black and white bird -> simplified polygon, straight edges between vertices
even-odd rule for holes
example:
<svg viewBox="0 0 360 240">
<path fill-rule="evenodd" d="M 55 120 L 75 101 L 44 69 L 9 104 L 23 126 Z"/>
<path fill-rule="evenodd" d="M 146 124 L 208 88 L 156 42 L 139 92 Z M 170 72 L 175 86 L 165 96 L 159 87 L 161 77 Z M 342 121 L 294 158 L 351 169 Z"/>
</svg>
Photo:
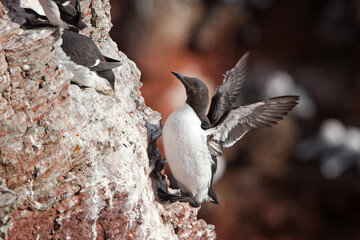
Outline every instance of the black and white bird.
<svg viewBox="0 0 360 240">
<path fill-rule="evenodd" d="M 75 32 L 67 30 L 65 30 L 61 36 L 62 40 L 61 48 L 58 49 L 57 54 L 58 57 L 66 68 L 68 70 L 74 75 L 71 81 L 81 86 L 94 88 L 100 91 L 106 92 L 114 88 L 115 76 L 112 69 L 120 66 L 122 62 L 102 55 L 100 51 L 94 42 L 90 38 Z"/>
<path fill-rule="evenodd" d="M 246 53 L 231 71 L 227 71 L 223 83 L 216 90 L 215 94 L 212 98 L 208 114 L 206 111 L 209 103 L 208 88 L 202 81 L 196 78 L 184 76 L 176 72 L 172 72 L 183 84 L 186 91 L 187 99 L 183 107 L 173 112 L 166 121 L 163 128 L 163 143 L 165 155 L 171 171 L 181 190 L 181 195 L 172 194 L 158 188 L 159 197 L 163 200 L 189 202 L 193 207 L 197 207 L 204 201 L 211 201 L 218 204 L 217 196 L 212 185 L 217 166 L 217 157 L 222 155 L 223 147 L 230 147 L 252 129 L 263 127 L 269 127 L 277 122 L 293 108 L 298 104 L 299 96 L 284 96 L 266 99 L 262 101 L 248 105 L 242 106 L 238 105 L 240 90 L 244 82 L 248 57 Z"/>
<path fill-rule="evenodd" d="M 41 21 L 36 21 L 32 20 L 27 22 L 28 25 L 31 25 L 41 27 L 52 26 L 50 25 L 58 26 L 64 29 L 68 29 L 76 31 L 82 30 L 88 26 L 82 21 L 81 8 L 78 0 L 39 0 L 42 7 L 46 16 L 46 17 L 42 16 L 32 9 L 26 8 L 26 12 L 33 15 Z M 48 23 L 41 20 L 47 20 L 50 22 Z"/>
</svg>

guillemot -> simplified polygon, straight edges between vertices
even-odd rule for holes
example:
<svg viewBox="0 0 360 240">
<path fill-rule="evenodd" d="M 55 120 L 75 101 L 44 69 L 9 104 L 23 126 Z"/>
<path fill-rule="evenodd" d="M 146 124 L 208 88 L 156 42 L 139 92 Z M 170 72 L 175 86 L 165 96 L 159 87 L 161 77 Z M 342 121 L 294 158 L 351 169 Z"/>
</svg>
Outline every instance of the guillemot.
<svg viewBox="0 0 360 240">
<path fill-rule="evenodd" d="M 57 54 L 62 63 L 73 75 L 71 81 L 81 86 L 94 88 L 100 91 L 106 92 L 114 88 L 115 76 L 112 69 L 120 66 L 122 62 L 102 55 L 100 51 L 94 42 L 90 38 L 75 32 L 67 30 L 65 30 L 61 36 L 62 40 L 61 48 L 58 49 Z"/>
<path fill-rule="evenodd" d="M 77 32 L 86 28 L 87 26 L 82 20 L 81 10 L 80 5 L 78 0 L 39 0 L 42 7 L 46 16 L 42 16 L 32 9 L 28 8 L 25 9 L 27 13 L 31 14 L 38 19 L 27 19 L 27 27 L 39 27 L 56 26 L 60 27 L 64 29 L 69 29 Z M 44 21 L 48 19 L 48 22 Z"/>
<path fill-rule="evenodd" d="M 196 78 L 184 76 L 176 72 L 172 72 L 183 84 L 186 91 L 187 99 L 183 107 L 173 112 L 166 121 L 163 128 L 163 144 L 166 159 L 170 167 L 171 171 L 181 190 L 181 195 L 172 194 L 160 188 L 158 190 L 159 197 L 163 200 L 189 202 L 193 207 L 197 207 L 204 201 L 211 201 L 218 204 L 217 196 L 212 185 L 217 166 L 217 157 L 222 155 L 223 147 L 230 147 L 252 129 L 263 127 L 269 127 L 277 122 L 293 108 L 298 104 L 299 96 L 285 96 L 270 98 L 250 105 L 240 106 L 239 102 L 240 90 L 244 82 L 248 58 L 247 52 L 237 63 L 232 70 L 226 72 L 223 83 L 217 87 L 216 92 L 212 98 L 209 111 L 206 115 L 206 111 L 209 103 L 209 95 L 207 86 L 200 80 Z"/>
</svg>

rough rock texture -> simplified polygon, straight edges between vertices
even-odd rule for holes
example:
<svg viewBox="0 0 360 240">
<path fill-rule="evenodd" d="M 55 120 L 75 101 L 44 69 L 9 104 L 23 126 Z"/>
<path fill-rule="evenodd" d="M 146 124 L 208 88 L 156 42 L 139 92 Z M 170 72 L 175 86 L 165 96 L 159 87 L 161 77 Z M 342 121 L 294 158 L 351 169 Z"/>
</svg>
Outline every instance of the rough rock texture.
<svg viewBox="0 0 360 240">
<path fill-rule="evenodd" d="M 62 66 L 56 56 L 56 50 L 61 44 L 59 29 L 47 28 L 35 30 L 23 30 L 19 24 L 24 22 L 22 7 L 34 5 L 33 0 L 16 1 L 12 0 L 5 0 L 0 3 L 0 197 L 0 238 L 9 239 L 215 239 L 214 227 L 196 218 L 198 209 L 191 209 L 187 203 L 168 204 L 159 202 L 154 190 L 159 186 L 166 187 L 166 177 L 161 172 L 165 164 L 156 147 L 156 140 L 161 134 L 159 114 L 146 107 L 140 92 L 140 72 L 134 63 L 118 50 L 116 44 L 110 39 L 108 32 L 111 27 L 108 0 L 81 0 L 84 20 L 90 26 L 82 33 L 91 37 L 98 45 L 104 54 L 121 60 L 122 65 L 114 71 L 116 76 L 115 93 L 110 96 L 98 93 L 93 89 L 82 89 L 70 83 L 71 74 Z"/>
</svg>

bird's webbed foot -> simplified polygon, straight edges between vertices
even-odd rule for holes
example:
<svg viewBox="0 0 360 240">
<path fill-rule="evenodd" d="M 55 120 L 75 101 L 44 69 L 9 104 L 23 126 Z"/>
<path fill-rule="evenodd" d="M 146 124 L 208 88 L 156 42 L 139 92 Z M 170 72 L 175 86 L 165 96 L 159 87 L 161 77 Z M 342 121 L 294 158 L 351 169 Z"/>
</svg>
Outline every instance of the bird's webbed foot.
<svg viewBox="0 0 360 240">
<path fill-rule="evenodd" d="M 172 203 L 177 202 L 175 201 L 182 202 L 188 202 L 191 206 L 196 208 L 200 206 L 199 204 L 194 201 L 194 200 L 189 197 L 185 196 L 178 196 L 174 194 L 167 192 L 160 188 L 158 188 L 158 195 L 161 200 L 165 201 L 169 201 Z"/>
</svg>

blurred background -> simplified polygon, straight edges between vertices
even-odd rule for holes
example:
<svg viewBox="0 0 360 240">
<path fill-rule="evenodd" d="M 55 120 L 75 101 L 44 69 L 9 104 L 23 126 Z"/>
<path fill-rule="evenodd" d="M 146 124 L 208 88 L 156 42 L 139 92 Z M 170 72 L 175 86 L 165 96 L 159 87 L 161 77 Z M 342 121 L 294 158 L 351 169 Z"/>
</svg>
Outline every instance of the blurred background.
<svg viewBox="0 0 360 240">
<path fill-rule="evenodd" d="M 207 84 L 212 96 L 217 85 L 222 82 L 225 71 L 231 69 L 246 51 L 250 52 L 248 76 L 242 94 L 244 104 L 274 96 L 296 94 L 301 96 L 300 104 L 279 124 L 271 128 L 254 130 L 243 137 L 236 145 L 226 150 L 220 163 L 218 180 L 215 185 L 220 205 L 208 203 L 202 205 L 199 216 L 215 226 L 219 239 L 237 239 L 258 240 L 275 239 L 284 240 L 307 239 L 345 240 L 360 239 L 360 49 L 359 45 L 360 15 L 360 1 L 354 0 L 186 0 L 111 0 L 113 27 L 110 33 L 122 51 L 137 64 L 142 73 L 142 93 L 148 106 L 162 114 L 162 125 L 171 112 L 182 106 L 186 98 L 183 86 L 169 71 L 173 70 L 185 75 L 198 77 Z M 157 146 L 162 149 L 161 138 Z"/>
</svg>

